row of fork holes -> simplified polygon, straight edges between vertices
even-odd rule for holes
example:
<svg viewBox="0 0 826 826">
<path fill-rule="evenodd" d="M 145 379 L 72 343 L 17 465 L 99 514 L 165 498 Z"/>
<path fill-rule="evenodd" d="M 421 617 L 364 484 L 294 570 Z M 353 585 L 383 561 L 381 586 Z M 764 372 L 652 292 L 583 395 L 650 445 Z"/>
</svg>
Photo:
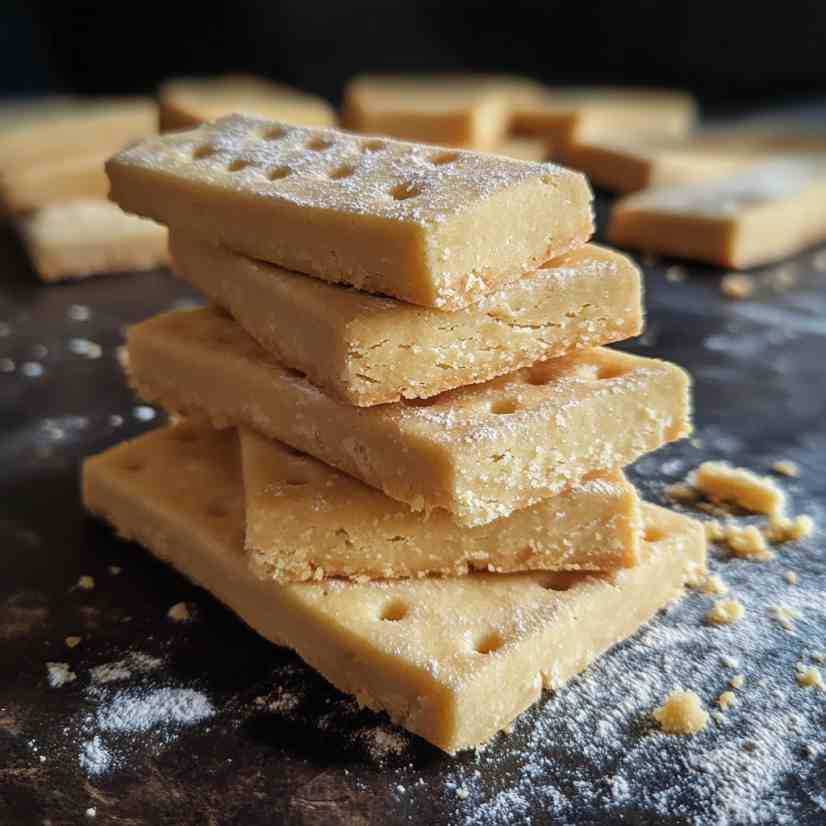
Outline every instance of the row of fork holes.
<svg viewBox="0 0 826 826">
<path fill-rule="evenodd" d="M 421 187 L 411 182 L 402 182 L 393 187 L 389 194 L 395 200 L 406 200 L 421 194 Z M 351 177 L 356 169 L 352 164 L 345 163 L 335 167 L 328 173 L 331 180 L 341 180 Z M 443 166 L 456 161 L 460 155 L 456 152 L 442 152 L 429 158 L 433 166 Z M 315 151 L 324 151 L 334 143 L 330 140 L 321 136 L 314 136 L 305 144 L 306 148 Z M 212 156 L 217 150 L 211 145 L 205 144 L 194 148 L 192 155 L 194 161 Z M 292 170 L 287 166 L 281 165 L 269 171 L 266 176 L 272 181 L 280 180 L 290 175 Z M 238 158 L 230 162 L 227 167 L 228 172 L 239 172 L 252 165 L 251 161 Z M 384 141 L 370 140 L 362 144 L 362 150 L 367 153 L 379 151 L 385 147 Z M 285 130 L 277 127 L 264 134 L 264 139 L 272 140 L 285 136 Z"/>
<path fill-rule="evenodd" d="M 544 386 L 553 380 L 557 374 L 553 367 L 540 366 L 529 368 L 525 378 L 526 383 L 533 386 Z M 503 415 L 515 413 L 520 409 L 520 401 L 511 397 L 493 402 L 490 408 L 491 413 Z M 613 365 L 605 365 L 597 370 L 596 376 L 597 380 L 608 380 L 620 377 L 627 372 L 623 367 Z M 411 407 L 429 407 L 437 403 L 442 395 L 438 394 L 427 398 L 404 399 L 404 404 Z"/>
<path fill-rule="evenodd" d="M 474 643 L 473 650 L 480 654 L 490 654 L 502 648 L 505 643 L 503 636 L 498 631 L 490 631 L 480 636 Z M 379 612 L 378 616 L 381 621 L 396 622 L 403 620 L 409 615 L 409 607 L 403 600 L 394 599 L 384 605 Z M 545 590 L 566 591 L 571 587 L 571 583 L 559 578 L 550 577 L 540 583 L 540 587 Z"/>
</svg>

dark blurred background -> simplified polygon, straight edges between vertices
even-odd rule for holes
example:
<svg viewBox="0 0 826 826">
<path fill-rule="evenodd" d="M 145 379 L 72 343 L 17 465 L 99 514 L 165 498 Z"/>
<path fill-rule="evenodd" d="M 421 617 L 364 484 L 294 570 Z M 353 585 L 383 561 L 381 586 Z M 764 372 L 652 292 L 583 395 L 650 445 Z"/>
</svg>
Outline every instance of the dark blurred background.
<svg viewBox="0 0 826 826">
<path fill-rule="evenodd" d="M 428 0 L 383 3 L 378 0 L 244 0 L 195 4 L 149 0 L 94 2 L 31 2 L 0 0 L 0 93 L 11 94 L 51 91 L 124 93 L 152 91 L 165 76 L 247 70 L 287 82 L 337 101 L 345 81 L 360 71 L 466 70 L 507 71 L 532 75 L 550 83 L 660 84 L 693 90 L 710 107 L 826 95 L 826 0 L 769 2 L 727 2 L 723 0 L 660 0 L 592 2 L 585 0 L 541 0 L 477 3 Z"/>
</svg>

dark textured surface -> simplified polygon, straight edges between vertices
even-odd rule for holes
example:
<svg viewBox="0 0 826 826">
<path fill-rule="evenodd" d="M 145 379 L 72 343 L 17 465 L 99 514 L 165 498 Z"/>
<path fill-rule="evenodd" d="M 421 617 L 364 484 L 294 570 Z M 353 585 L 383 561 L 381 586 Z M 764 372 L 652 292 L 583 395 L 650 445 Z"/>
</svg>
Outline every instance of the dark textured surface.
<svg viewBox="0 0 826 826">
<path fill-rule="evenodd" d="M 37 285 L 10 237 L 0 243 L 0 788 L 0 822 L 7 824 L 97 822 L 119 824 L 556 823 L 823 823 L 826 818 L 826 756 L 819 750 L 826 713 L 826 693 L 796 687 L 794 664 L 826 644 L 822 535 L 787 549 L 770 564 L 729 560 L 718 550 L 713 562 L 748 608 L 747 619 L 731 629 L 707 629 L 701 621 L 710 599 L 694 593 L 555 697 L 547 698 L 483 752 L 452 759 L 345 700 L 289 653 L 266 644 L 203 592 L 81 513 L 76 475 L 80 458 L 155 425 L 126 388 L 115 356 L 124 326 L 193 296 L 164 272 L 49 287 Z M 684 266 L 685 281 L 667 281 L 663 264 L 646 266 L 649 331 L 628 349 L 676 360 L 695 375 L 698 443 L 685 442 L 640 461 L 634 476 L 650 500 L 705 458 L 722 457 L 764 472 L 780 457 L 800 463 L 800 479 L 782 481 L 798 511 L 823 518 L 826 452 L 824 373 L 826 342 L 826 264 L 811 251 L 788 263 L 797 284 L 780 292 L 773 288 L 778 267 L 764 270 L 754 299 L 735 303 L 719 295 L 719 273 Z M 115 763 L 99 775 L 82 768 L 81 747 L 95 732 L 95 717 L 118 690 L 140 692 L 165 687 L 194 689 L 210 699 L 216 714 L 195 726 L 155 727 L 141 733 L 103 735 Z M 691 739 L 669 738 L 650 731 L 650 710 L 677 684 L 693 688 L 711 705 L 735 670 L 745 671 L 748 681 L 728 722 Z M 94 690 L 88 669 L 137 651 L 163 658 L 160 669 Z M 803 610 L 791 634 L 770 620 L 767 606 L 784 601 Z M 48 687 L 46 661 L 69 662 L 78 680 L 59 688 Z M 192 623 L 173 624 L 165 612 L 182 599 L 198 606 Z M 72 588 L 81 574 L 91 574 L 98 584 L 91 592 Z M 782 579 L 787 568 L 800 572 L 796 590 Z M 721 666 L 725 654 L 740 658 L 739 670 Z M 71 633 L 84 638 L 72 651 L 62 641 Z"/>
</svg>

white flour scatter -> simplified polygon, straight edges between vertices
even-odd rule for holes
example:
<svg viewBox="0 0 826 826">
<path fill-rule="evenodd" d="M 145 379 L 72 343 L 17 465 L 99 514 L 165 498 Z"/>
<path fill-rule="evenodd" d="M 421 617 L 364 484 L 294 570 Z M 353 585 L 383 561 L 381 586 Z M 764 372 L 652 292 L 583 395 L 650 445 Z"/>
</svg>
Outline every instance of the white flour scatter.
<svg viewBox="0 0 826 826">
<path fill-rule="evenodd" d="M 159 688 L 150 690 L 130 689 L 118 691 L 97 711 L 95 720 L 98 730 L 102 732 L 133 734 L 145 732 L 158 727 L 164 728 L 190 726 L 214 715 L 216 709 L 205 695 L 192 689 L 182 688 Z M 162 737 L 174 739 L 174 734 L 170 731 L 162 732 Z"/>
<path fill-rule="evenodd" d="M 59 688 L 77 679 L 77 675 L 72 671 L 68 663 L 62 662 L 46 662 L 48 684 L 53 688 Z"/>
<path fill-rule="evenodd" d="M 384 726 L 379 726 L 361 731 L 359 737 L 365 744 L 371 759 L 381 761 L 392 755 L 396 756 L 402 754 L 410 746 L 410 738 L 403 731 Z"/>
<path fill-rule="evenodd" d="M 78 759 L 80 766 L 87 775 L 92 776 L 96 776 L 111 770 L 114 766 L 113 757 L 111 753 L 102 742 L 100 736 L 96 735 L 91 739 L 82 743 Z"/>
<path fill-rule="evenodd" d="M 43 375 L 44 369 L 42 365 L 38 362 L 29 361 L 22 364 L 20 371 L 25 377 L 32 378 L 37 378 Z"/>
<path fill-rule="evenodd" d="M 286 689 L 281 687 L 276 687 L 271 693 L 257 697 L 253 701 L 255 706 L 259 709 L 281 714 L 286 714 L 296 709 L 302 701 L 302 696 L 298 693 Z"/>
<path fill-rule="evenodd" d="M 675 818 L 688 826 L 791 826 L 801 821 L 800 795 L 785 791 L 796 786 L 812 797 L 823 792 L 809 744 L 820 740 L 824 708 L 822 692 L 802 689 L 795 683 L 795 664 L 811 657 L 799 638 L 811 639 L 826 622 L 826 594 L 819 585 L 807 586 L 819 563 L 811 548 L 787 546 L 784 559 L 763 564 L 758 573 L 751 562 L 712 554 L 711 570 L 722 576 L 749 610 L 740 623 L 716 629 L 702 623 L 713 598 L 693 590 L 677 608 L 665 612 L 632 639 L 598 661 L 579 678 L 517 721 L 513 735 L 501 735 L 487 748 L 458 758 L 437 795 L 445 802 L 448 821 L 456 826 L 517 826 L 525 823 L 586 821 L 621 822 L 631 808 L 646 823 Z M 737 680 L 736 703 L 723 714 L 718 710 L 706 729 L 692 736 L 677 737 L 659 732 L 651 714 L 677 685 L 697 692 L 706 708 L 717 708 L 717 698 L 730 687 L 734 666 L 745 676 Z M 789 608 L 799 610 L 798 637 L 766 619 L 766 610 L 787 587 L 778 574 L 788 565 L 810 572 L 785 599 Z M 407 804 L 415 807 L 419 784 L 415 769 L 399 769 L 396 779 L 408 789 Z"/>
<path fill-rule="evenodd" d="M 133 408 L 133 416 L 138 420 L 144 422 L 152 421 L 157 415 L 156 410 L 150 406 L 146 405 L 139 405 Z"/>
<path fill-rule="evenodd" d="M 66 345 L 70 353 L 92 359 L 97 359 L 101 357 L 103 351 L 100 345 L 94 342 L 84 338 L 71 338 Z"/>
<path fill-rule="evenodd" d="M 91 317 L 92 313 L 90 307 L 83 305 L 73 304 L 68 308 L 67 315 L 68 319 L 72 321 L 83 322 L 88 321 Z"/>
<path fill-rule="evenodd" d="M 157 670 L 163 663 L 162 659 L 140 652 L 131 652 L 126 656 L 110 663 L 105 663 L 90 669 L 90 676 L 92 685 L 99 685 L 129 679 L 135 674 L 144 674 Z"/>
</svg>

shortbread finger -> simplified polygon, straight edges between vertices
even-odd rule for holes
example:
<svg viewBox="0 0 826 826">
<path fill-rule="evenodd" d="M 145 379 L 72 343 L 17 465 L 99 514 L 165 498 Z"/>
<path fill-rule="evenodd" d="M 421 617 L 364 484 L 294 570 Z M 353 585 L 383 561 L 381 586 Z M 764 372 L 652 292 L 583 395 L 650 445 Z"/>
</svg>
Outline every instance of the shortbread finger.
<svg viewBox="0 0 826 826">
<path fill-rule="evenodd" d="M 469 526 L 484 524 L 558 493 L 593 472 L 621 467 L 689 431 L 688 376 L 669 363 L 597 348 L 533 365 L 485 383 L 450 391 L 427 400 L 361 408 L 339 402 L 312 385 L 300 372 L 282 366 L 235 322 L 216 309 L 167 313 L 128 329 L 128 344 L 131 382 L 144 397 L 181 413 L 208 415 L 216 425 L 247 426 L 325 461 L 419 511 L 444 507 L 459 523 Z"/>
<path fill-rule="evenodd" d="M 0 107 L 0 175 L 8 171 L 14 172 L 36 164 L 48 163 L 78 155 L 87 156 L 97 152 L 102 160 L 128 143 L 145 137 L 157 131 L 157 108 L 152 100 L 140 98 L 47 98 L 41 101 Z"/>
<path fill-rule="evenodd" d="M 195 130 L 152 138 L 120 153 L 107 163 L 113 198 L 123 208 L 254 257 L 330 281 L 350 283 L 366 291 L 385 294 L 417 304 L 451 310 L 461 308 L 551 259 L 585 243 L 592 231 L 591 194 L 584 176 L 549 164 L 531 164 L 493 156 L 357 136 L 333 130 L 300 128 L 232 115 Z"/>
<path fill-rule="evenodd" d="M 669 139 L 640 135 L 597 137 L 572 144 L 566 150 L 564 159 L 567 164 L 587 174 L 592 182 L 608 190 L 627 193 L 655 187 L 669 186 L 718 178 L 774 156 L 805 153 L 820 153 L 826 155 L 826 133 L 783 125 L 772 127 L 747 125 L 704 130 L 679 139 Z"/>
<path fill-rule="evenodd" d="M 425 75 L 419 76 L 374 75 L 355 78 L 346 86 L 342 111 L 342 124 L 355 132 L 382 135 L 425 143 L 492 151 L 505 137 L 510 119 L 510 104 L 504 89 L 487 76 L 459 75 Z"/>
<path fill-rule="evenodd" d="M 159 89 L 160 121 L 161 131 L 187 129 L 232 113 L 241 112 L 297 125 L 327 127 L 337 125 L 334 108 L 323 98 L 303 92 L 287 85 L 248 75 L 227 75 L 218 77 L 196 78 L 177 78 L 165 82 Z"/>
<path fill-rule="evenodd" d="M 283 585 L 256 578 L 249 569 L 242 545 L 244 500 L 234 431 L 195 430 L 187 426 L 159 431 L 121 445 L 85 462 L 83 486 L 85 507 L 108 520 L 122 536 L 132 538 L 206 588 L 267 639 L 288 646 L 338 688 L 375 711 L 385 710 L 395 722 L 451 753 L 484 743 L 540 698 L 543 687 L 557 689 L 613 645 L 628 636 L 683 593 L 684 582 L 698 580 L 705 565 L 705 537 L 700 523 L 653 506 L 645 505 L 646 537 L 639 566 L 604 574 L 549 573 L 493 574 L 356 583 L 337 581 Z"/>
<path fill-rule="evenodd" d="M 568 88 L 550 88 L 540 97 L 526 97 L 517 103 L 513 116 L 513 128 L 518 134 L 549 137 L 562 151 L 571 143 L 593 137 L 610 135 L 617 136 L 630 132 L 673 137 L 687 134 L 697 120 L 697 107 L 691 95 L 671 90 L 600 87 Z"/>
<path fill-rule="evenodd" d="M 45 207 L 62 204 L 72 200 L 85 199 L 106 200 L 109 184 L 104 170 L 105 154 L 71 156 L 72 157 L 7 171 L 0 174 L 0 211 L 9 214 L 21 214 Z"/>
<path fill-rule="evenodd" d="M 261 578 L 284 582 L 345 576 L 356 580 L 399 578 L 438 574 L 459 576 L 475 570 L 505 572 L 536 570 L 609 570 L 638 563 L 640 521 L 638 496 L 620 471 L 598 474 L 544 501 L 478 528 L 460 528 L 443 510 L 426 517 L 319 461 L 244 428 L 240 432 L 245 498 L 245 542 L 253 571 Z"/>
<path fill-rule="evenodd" d="M 492 151 L 503 156 L 519 160 L 538 162 L 548 160 L 551 153 L 548 141 L 541 138 L 535 138 L 514 136 L 507 139 L 497 145 Z"/>
<path fill-rule="evenodd" d="M 361 406 L 432 396 L 449 389 L 485 381 L 523 366 L 569 352 L 625 339 L 639 333 L 642 327 L 641 281 L 639 271 L 626 256 L 588 244 L 461 310 L 447 313 L 361 292 L 288 271 L 173 231 L 169 241 L 175 272 L 233 315 L 243 328 L 286 366 L 303 371 L 313 383 L 341 400 Z"/>
<path fill-rule="evenodd" d="M 826 157 L 811 155 L 796 157 L 789 156 L 752 166 L 731 176 L 711 181 L 646 191 L 623 198 L 613 208 L 607 234 L 611 241 L 621 246 L 704 261 L 732 268 L 745 268 L 784 258 L 826 238 Z"/>
<path fill-rule="evenodd" d="M 125 214 L 116 205 L 104 200 L 79 200 L 46 208 L 21 219 L 16 226 L 37 274 L 43 281 L 55 281 L 104 273 L 149 270 L 167 263 L 167 232 L 165 228 L 148 220 Z"/>
</svg>

